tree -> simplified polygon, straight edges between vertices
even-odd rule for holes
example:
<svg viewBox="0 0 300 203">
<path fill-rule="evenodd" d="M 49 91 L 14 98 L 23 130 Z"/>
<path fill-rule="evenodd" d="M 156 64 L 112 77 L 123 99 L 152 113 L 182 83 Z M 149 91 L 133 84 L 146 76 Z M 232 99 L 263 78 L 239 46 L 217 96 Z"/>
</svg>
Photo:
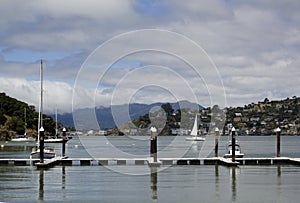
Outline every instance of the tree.
<svg viewBox="0 0 300 203">
<path fill-rule="evenodd" d="M 166 113 L 168 117 L 169 116 L 173 114 L 174 110 L 172 107 L 173 106 L 169 103 L 165 103 L 167 104 L 162 104 L 161 106 L 162 110 L 163 108 Z"/>
<path fill-rule="evenodd" d="M 4 125 L 7 119 L 6 118 L 4 115 L 4 112 L 2 108 L 0 108 L 0 125 Z"/>
</svg>

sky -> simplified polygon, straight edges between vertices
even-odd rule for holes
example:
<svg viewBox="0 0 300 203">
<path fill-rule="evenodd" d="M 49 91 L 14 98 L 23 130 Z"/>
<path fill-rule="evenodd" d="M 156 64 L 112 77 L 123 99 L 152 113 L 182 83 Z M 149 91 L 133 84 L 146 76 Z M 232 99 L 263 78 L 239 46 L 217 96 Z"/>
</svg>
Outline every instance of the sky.
<svg viewBox="0 0 300 203">
<path fill-rule="evenodd" d="M 57 108 L 59 113 L 70 112 L 75 109 L 91 107 L 133 103 L 173 102 L 180 100 L 188 100 L 207 107 L 217 105 L 221 107 L 240 106 L 265 99 L 278 100 L 300 95 L 300 67 L 300 2 L 296 0 L 247 0 L 243 1 L 237 0 L 113 0 L 81 0 L 46 0 L 42 1 L 32 0 L 0 0 L 0 91 L 27 103 L 38 106 L 39 100 L 39 77 L 40 59 L 44 60 L 44 112 L 54 112 Z"/>
</svg>

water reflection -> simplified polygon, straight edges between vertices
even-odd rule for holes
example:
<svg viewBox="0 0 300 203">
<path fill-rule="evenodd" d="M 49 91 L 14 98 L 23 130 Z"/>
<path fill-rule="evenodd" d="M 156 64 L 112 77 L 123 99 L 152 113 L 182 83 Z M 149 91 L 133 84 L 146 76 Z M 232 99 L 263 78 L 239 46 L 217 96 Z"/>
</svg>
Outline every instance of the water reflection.
<svg viewBox="0 0 300 203">
<path fill-rule="evenodd" d="M 281 177 L 281 166 L 279 165 L 277 165 L 277 186 L 278 194 L 281 194 L 281 184 L 282 186 Z"/>
<path fill-rule="evenodd" d="M 38 199 L 40 202 L 44 201 L 44 187 L 46 182 L 44 182 L 45 176 L 44 178 L 45 174 L 45 171 L 48 169 L 39 169 L 39 176 L 38 193 Z M 61 178 L 62 182 L 61 185 L 62 183 L 61 187 L 63 191 L 64 190 L 66 189 L 66 170 L 65 166 L 62 166 L 62 173 Z M 63 195 L 65 195 L 65 192 L 63 192 Z M 64 197 L 65 199 L 65 196 Z"/>
<path fill-rule="evenodd" d="M 217 163 L 215 166 L 215 183 L 216 189 L 215 187 L 216 192 L 216 196 L 219 197 L 219 167 Z"/>
<path fill-rule="evenodd" d="M 40 172 L 39 175 L 39 181 L 38 196 L 38 200 L 43 201 L 44 199 L 44 169 L 40 169 L 39 172 Z"/>
<path fill-rule="evenodd" d="M 231 172 L 232 186 L 231 184 L 232 190 L 232 201 L 235 202 L 236 200 L 236 193 L 237 195 L 236 187 L 237 189 L 236 182 L 236 168 L 238 167 L 231 167 Z"/>
<path fill-rule="evenodd" d="M 277 165 L 277 176 L 280 177 L 281 175 L 281 166 L 279 165 Z"/>
<path fill-rule="evenodd" d="M 62 189 L 65 190 L 66 186 L 66 171 L 65 166 L 62 166 Z"/>
<path fill-rule="evenodd" d="M 150 177 L 151 175 L 150 180 L 150 184 L 152 196 L 151 196 L 153 200 L 157 200 L 158 197 L 157 192 L 157 178 L 158 174 L 157 167 L 150 167 L 151 172 Z"/>
</svg>

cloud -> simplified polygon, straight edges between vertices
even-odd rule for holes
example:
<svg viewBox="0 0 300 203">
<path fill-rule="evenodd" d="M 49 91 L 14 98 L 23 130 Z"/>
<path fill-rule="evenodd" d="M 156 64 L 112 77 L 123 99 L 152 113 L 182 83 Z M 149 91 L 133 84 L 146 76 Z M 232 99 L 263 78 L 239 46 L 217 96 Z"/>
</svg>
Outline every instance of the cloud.
<svg viewBox="0 0 300 203">
<path fill-rule="evenodd" d="M 118 83 L 122 84 L 117 102 L 127 101 L 135 87 L 143 85 L 150 75 L 160 81 L 162 86 L 176 89 L 177 93 L 183 97 L 187 97 L 181 88 L 182 84 L 173 79 L 175 76 L 163 70 L 152 73 L 139 70 L 145 66 L 150 65 L 167 67 L 190 83 L 191 88 L 197 96 L 202 105 L 210 105 L 216 103 L 225 103 L 221 97 L 210 101 L 208 88 L 216 94 L 224 95 L 223 88 L 224 84 L 228 106 L 242 105 L 269 97 L 269 99 L 279 99 L 300 94 L 298 82 L 299 74 L 298 68 L 300 64 L 298 59 L 300 46 L 300 3 L 292 0 L 238 1 L 204 0 L 206 1 L 189 0 L 184 2 L 179 0 L 165 1 L 114 0 L 104 1 L 89 0 L 85 1 L 69 0 L 64 1 L 52 0 L 38 1 L 2 0 L 0 4 L 0 48 L 1 55 L 0 64 L 1 90 L 20 99 L 35 103 L 36 85 L 39 76 L 38 61 L 42 58 L 46 61 L 44 74 L 49 98 L 56 98 L 63 111 L 71 111 L 70 99 L 79 74 L 83 74 L 80 68 L 98 46 L 120 34 L 140 29 L 155 28 L 177 32 L 192 40 L 204 49 L 216 65 L 221 82 L 217 85 L 211 82 L 217 73 L 205 68 L 207 63 L 192 49 L 181 40 L 145 34 L 134 39 L 124 38 L 96 58 L 93 71 L 84 73 L 85 83 L 78 86 L 83 98 L 77 101 L 79 106 L 84 107 L 96 102 L 97 106 L 110 104 L 112 96 Z M 137 102 L 167 101 L 175 98 L 162 88 L 142 88 L 132 98 Z M 145 51 L 121 57 L 102 78 L 97 74 L 97 70 L 111 65 L 108 60 L 117 53 L 123 53 L 122 50 L 137 48 L 141 46 L 163 50 L 165 45 L 174 52 L 170 53 Z M 199 76 L 195 75 L 195 71 L 174 55 L 188 55 L 189 62 L 200 58 L 196 65 L 203 73 Z M 49 100 L 48 109 L 54 109 L 54 101 Z M 58 58 L 55 53 L 61 53 Z M 95 86 L 101 87 L 95 90 Z"/>
<path fill-rule="evenodd" d="M 0 77 L 0 92 L 6 92 L 8 96 L 10 96 L 15 98 L 19 98 L 20 100 L 25 102 L 36 107 L 36 110 L 38 110 L 40 95 L 40 81 L 29 81 L 24 79 L 14 78 L 4 78 Z M 72 106 L 71 100 L 73 87 L 66 83 L 58 82 L 44 81 L 44 111 L 47 113 L 53 113 L 57 107 L 59 113 L 71 112 Z"/>
</svg>

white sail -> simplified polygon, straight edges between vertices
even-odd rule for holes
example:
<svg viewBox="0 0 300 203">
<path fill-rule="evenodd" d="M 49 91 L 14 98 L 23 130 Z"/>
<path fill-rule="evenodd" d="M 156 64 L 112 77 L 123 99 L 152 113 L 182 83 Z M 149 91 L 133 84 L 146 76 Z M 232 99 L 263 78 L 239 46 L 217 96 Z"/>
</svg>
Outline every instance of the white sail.
<svg viewBox="0 0 300 203">
<path fill-rule="evenodd" d="M 190 137 L 186 137 L 185 140 L 188 141 L 203 141 L 206 139 L 203 137 L 199 137 L 198 134 L 198 126 L 197 117 L 197 113 L 195 116 L 194 124 L 192 130 L 190 134 L 191 135 Z"/>
<path fill-rule="evenodd" d="M 194 124 L 191 132 L 190 135 L 195 136 L 199 135 L 198 134 L 198 126 L 197 117 L 197 113 L 195 116 Z"/>
</svg>

